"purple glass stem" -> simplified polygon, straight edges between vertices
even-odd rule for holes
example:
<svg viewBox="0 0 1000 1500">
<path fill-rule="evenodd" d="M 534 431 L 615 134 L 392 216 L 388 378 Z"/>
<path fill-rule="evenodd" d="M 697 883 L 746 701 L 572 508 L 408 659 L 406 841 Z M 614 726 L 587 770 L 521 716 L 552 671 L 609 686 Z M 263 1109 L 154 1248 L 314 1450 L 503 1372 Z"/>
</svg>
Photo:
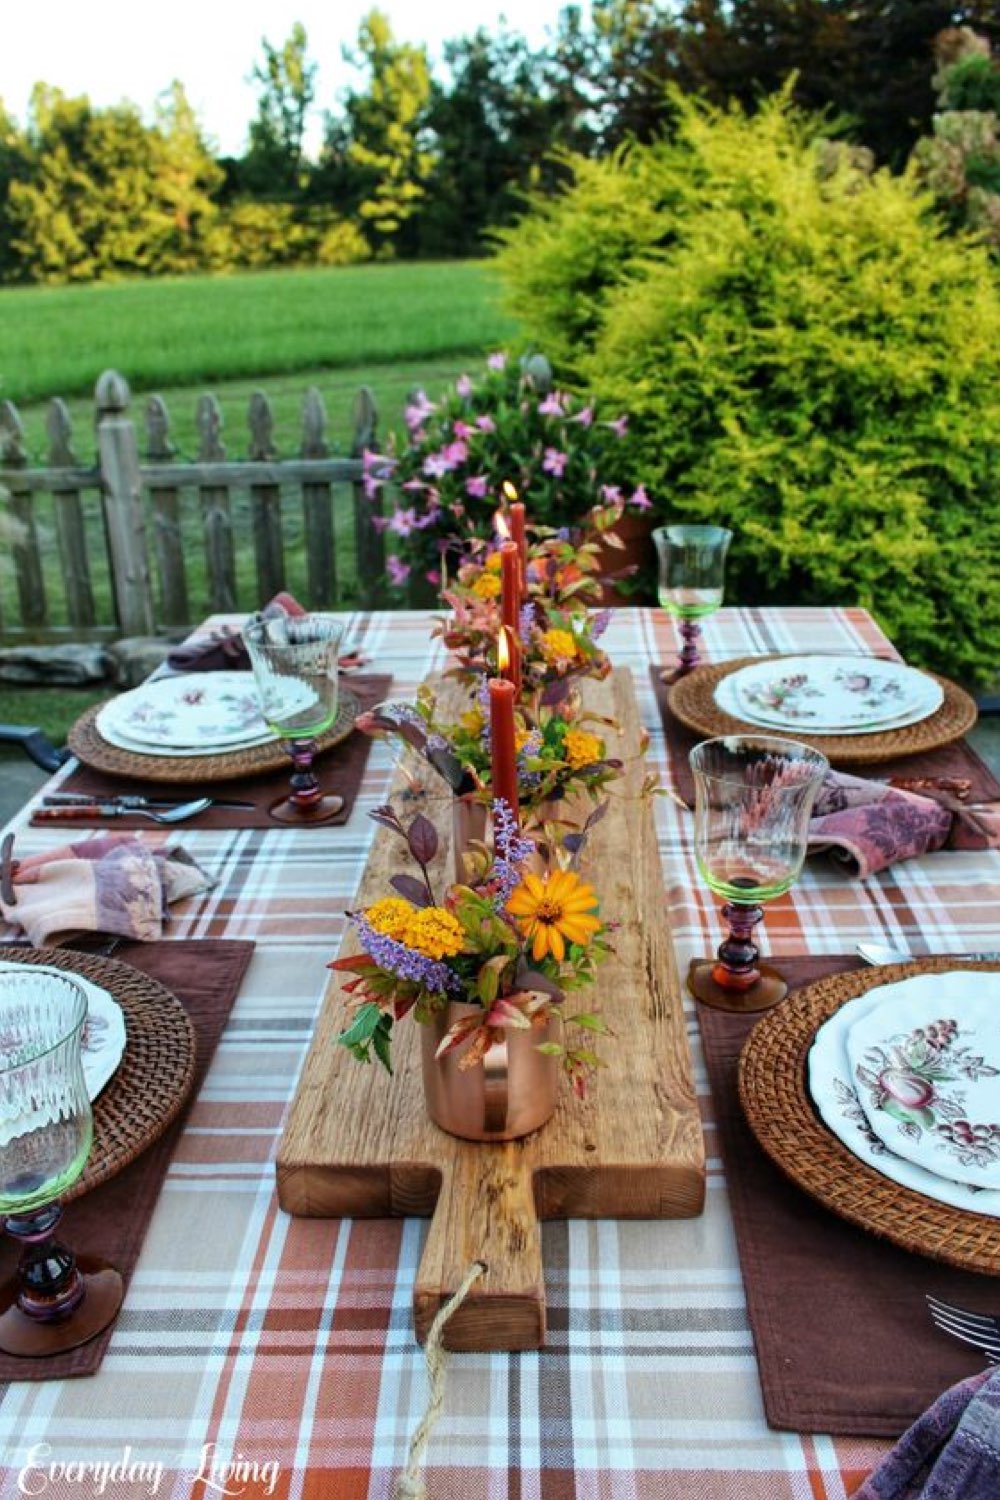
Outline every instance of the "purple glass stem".
<svg viewBox="0 0 1000 1500">
<path fill-rule="evenodd" d="M 85 1292 L 85 1283 L 72 1252 L 55 1238 L 54 1231 L 62 1214 L 58 1204 L 48 1204 L 31 1212 L 6 1216 L 5 1229 L 23 1246 L 18 1271 L 17 1305 L 25 1315 L 37 1323 L 50 1323 L 67 1319 L 82 1302 Z"/>
<path fill-rule="evenodd" d="M 700 661 L 698 642 L 701 632 L 699 621 L 682 617 L 679 627 L 682 639 L 682 647 L 679 657 L 679 673 L 686 673 L 695 667 Z"/>
<path fill-rule="evenodd" d="M 749 989 L 761 977 L 757 965 L 759 951 L 750 935 L 763 916 L 763 907 L 758 904 L 727 902 L 722 909 L 722 915 L 729 925 L 729 932 L 717 950 L 717 961 L 712 971 L 712 977 L 721 987 L 737 990 Z"/>
<path fill-rule="evenodd" d="M 321 798 L 322 794 L 318 780 L 313 770 L 313 764 L 316 748 L 316 740 L 312 738 L 305 740 L 289 740 L 285 746 L 294 764 L 290 779 L 292 791 L 291 798 L 296 806 L 305 810 L 316 804 Z"/>
</svg>

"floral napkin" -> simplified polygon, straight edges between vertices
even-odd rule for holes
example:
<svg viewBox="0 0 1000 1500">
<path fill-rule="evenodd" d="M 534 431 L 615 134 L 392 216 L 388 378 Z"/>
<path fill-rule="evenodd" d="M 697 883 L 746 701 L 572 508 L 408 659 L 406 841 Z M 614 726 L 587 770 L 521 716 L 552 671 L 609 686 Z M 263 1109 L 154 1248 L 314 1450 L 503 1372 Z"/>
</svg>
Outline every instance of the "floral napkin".
<svg viewBox="0 0 1000 1500">
<path fill-rule="evenodd" d="M 1000 847 L 1000 804 L 965 805 L 953 791 L 935 787 L 925 780 L 919 793 L 883 782 L 831 771 L 825 779 L 814 807 L 809 834 L 810 851 L 828 851 L 853 874 L 863 878 L 896 863 L 943 847 L 968 848 Z"/>
<path fill-rule="evenodd" d="M 0 900 L 0 911 L 7 922 L 22 929 L 33 946 L 63 944 L 83 932 L 98 932 L 148 942 L 160 938 L 170 904 L 210 888 L 213 882 L 181 847 L 152 848 L 138 834 L 111 834 L 66 845 L 50 852 L 14 861 L 12 868 L 14 902 Z"/>
<path fill-rule="evenodd" d="M 995 1500 L 1000 1491 L 1000 1370 L 980 1373 L 949 1388 L 907 1431 L 894 1448 L 854 1494 L 854 1500 Z"/>
</svg>

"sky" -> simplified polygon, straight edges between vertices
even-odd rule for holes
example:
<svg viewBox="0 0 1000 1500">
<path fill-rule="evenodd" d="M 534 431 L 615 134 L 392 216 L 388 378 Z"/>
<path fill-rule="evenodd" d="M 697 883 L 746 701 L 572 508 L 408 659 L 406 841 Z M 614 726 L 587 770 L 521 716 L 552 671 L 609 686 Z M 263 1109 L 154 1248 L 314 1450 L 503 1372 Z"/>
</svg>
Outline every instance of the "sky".
<svg viewBox="0 0 1000 1500">
<path fill-rule="evenodd" d="M 262 38 L 280 48 L 297 20 L 307 29 L 309 58 L 318 65 L 314 117 L 308 139 L 313 146 L 320 140 L 322 111 L 334 108 L 341 89 L 360 78 L 342 59 L 342 46 L 355 46 L 360 20 L 374 5 L 368 1 L 348 5 L 332 0 L 167 0 L 165 5 L 148 7 L 139 0 L 28 0 L 8 0 L 0 45 L 0 100 L 21 127 L 26 123 L 31 89 L 40 80 L 72 96 L 87 94 L 94 105 L 104 107 L 129 99 L 150 121 L 155 100 L 177 78 L 184 86 L 211 146 L 221 155 L 241 155 L 246 146 L 248 125 L 256 110 L 257 89 L 246 80 L 263 55 Z M 540 47 L 554 31 L 562 0 L 382 0 L 377 7 L 388 15 L 397 40 L 425 44 L 432 59 L 440 59 L 443 41 L 473 32 L 481 25 L 492 31 L 503 14 L 510 28 Z"/>
</svg>

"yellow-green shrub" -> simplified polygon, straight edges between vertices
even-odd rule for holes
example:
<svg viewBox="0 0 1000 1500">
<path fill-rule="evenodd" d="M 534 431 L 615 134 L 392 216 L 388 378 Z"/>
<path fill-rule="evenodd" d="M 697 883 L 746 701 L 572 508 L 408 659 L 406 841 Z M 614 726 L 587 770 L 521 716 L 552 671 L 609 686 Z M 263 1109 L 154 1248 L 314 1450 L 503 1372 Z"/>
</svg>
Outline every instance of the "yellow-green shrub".
<svg viewBox="0 0 1000 1500">
<path fill-rule="evenodd" d="M 635 468 L 663 517 L 724 522 L 735 529 L 728 593 L 736 603 L 854 603 L 870 608 L 912 660 L 981 683 L 1000 670 L 1000 292 L 983 250 L 942 232 L 910 179 L 856 171 L 845 154 L 838 170 L 818 172 L 815 142 L 820 128 L 777 98 L 752 119 L 681 103 L 677 143 L 647 149 L 651 181 L 663 171 L 662 228 L 654 254 L 635 255 L 608 280 L 577 372 L 601 403 L 632 412 Z M 503 270 L 516 294 L 516 265 L 508 256 Z"/>
</svg>

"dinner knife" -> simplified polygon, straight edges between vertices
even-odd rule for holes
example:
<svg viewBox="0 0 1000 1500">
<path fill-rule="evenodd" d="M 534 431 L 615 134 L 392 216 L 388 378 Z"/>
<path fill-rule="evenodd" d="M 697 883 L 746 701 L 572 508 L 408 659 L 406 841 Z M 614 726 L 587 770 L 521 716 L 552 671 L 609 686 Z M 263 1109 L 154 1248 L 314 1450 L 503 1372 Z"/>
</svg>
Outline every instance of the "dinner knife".
<svg viewBox="0 0 1000 1500">
<path fill-rule="evenodd" d="M 906 950 L 876 943 L 860 942 L 856 945 L 857 954 L 866 962 L 874 966 L 917 961 L 915 956 Z M 968 961 L 996 962 L 1000 960 L 1000 951 L 984 951 L 944 954 L 937 954 L 932 956 Z"/>
<path fill-rule="evenodd" d="M 108 806 L 132 810 L 167 808 L 180 805 L 191 798 L 152 799 L 134 794 L 123 794 L 103 797 L 93 794 L 52 793 L 42 797 L 42 806 L 68 808 L 79 806 L 91 809 Z M 223 800 L 212 797 L 212 807 L 235 810 L 253 810 L 256 804 L 249 801 Z"/>
</svg>

